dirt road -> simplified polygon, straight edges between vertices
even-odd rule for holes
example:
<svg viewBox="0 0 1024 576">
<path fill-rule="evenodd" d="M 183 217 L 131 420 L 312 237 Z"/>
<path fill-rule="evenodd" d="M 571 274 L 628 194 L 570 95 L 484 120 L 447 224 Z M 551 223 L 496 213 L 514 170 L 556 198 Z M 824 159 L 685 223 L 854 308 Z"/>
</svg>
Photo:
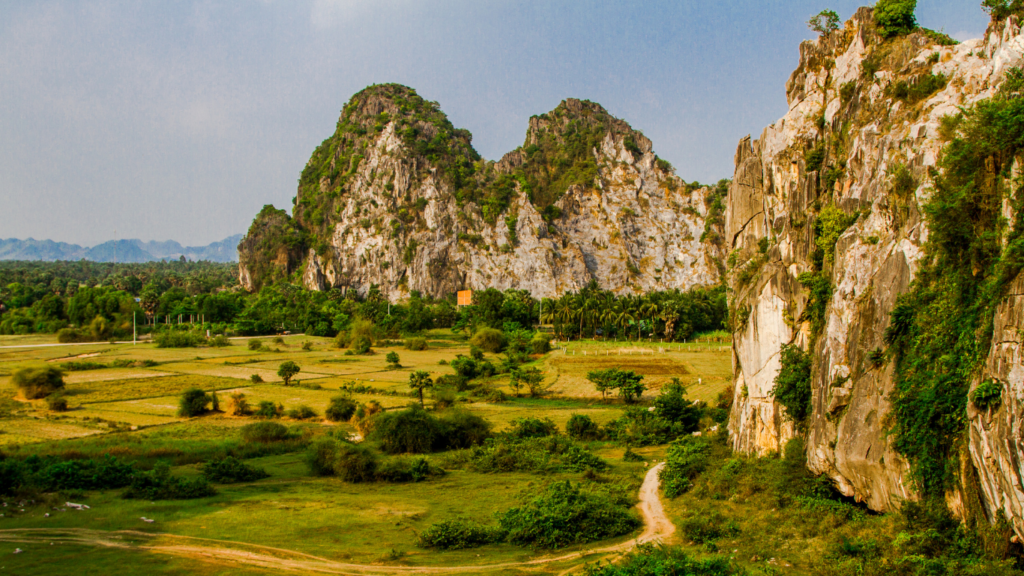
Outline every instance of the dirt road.
<svg viewBox="0 0 1024 576">
<path fill-rule="evenodd" d="M 82 529 L 24 529 L 0 530 L 0 542 L 25 543 L 55 542 L 82 545 L 139 549 L 225 565 L 247 566 L 284 573 L 350 575 L 354 576 L 396 574 L 457 574 L 494 572 L 517 568 L 542 568 L 548 565 L 564 564 L 563 573 L 573 571 L 572 564 L 577 568 L 585 561 L 593 561 L 630 550 L 640 543 L 668 541 L 675 532 L 675 527 L 665 514 L 659 495 L 660 480 L 657 475 L 665 464 L 661 463 L 649 470 L 640 489 L 638 507 L 643 517 L 645 529 L 637 539 L 610 546 L 583 550 L 561 555 L 543 557 L 524 562 L 446 567 L 419 567 L 358 564 L 339 562 L 296 551 L 239 542 L 130 531 L 106 531 Z"/>
</svg>

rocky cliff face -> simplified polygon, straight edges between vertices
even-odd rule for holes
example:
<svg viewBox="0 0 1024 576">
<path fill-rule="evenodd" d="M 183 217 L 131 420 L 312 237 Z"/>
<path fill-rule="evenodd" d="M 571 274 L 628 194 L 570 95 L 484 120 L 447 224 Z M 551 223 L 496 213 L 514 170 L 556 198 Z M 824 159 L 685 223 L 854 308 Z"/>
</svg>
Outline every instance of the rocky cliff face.
<svg viewBox="0 0 1024 576">
<path fill-rule="evenodd" d="M 877 510 L 887 510 L 917 496 L 907 462 L 892 447 L 887 425 L 895 366 L 882 357 L 883 337 L 898 295 L 907 291 L 915 277 L 929 232 L 921 211 L 933 188 L 934 169 L 944 144 L 942 118 L 994 94 L 1007 69 L 1021 64 L 1024 45 L 1020 29 L 1012 20 L 993 25 L 984 39 L 944 46 L 922 33 L 884 42 L 875 32 L 870 9 L 861 9 L 845 28 L 801 46 L 800 65 L 787 83 L 788 113 L 754 140 L 740 141 L 726 212 L 726 243 L 730 253 L 736 387 L 730 429 L 736 450 L 761 454 L 776 451 L 797 434 L 805 434 L 809 467 L 832 477 L 841 491 Z M 1024 287 L 1018 277 L 1009 296 L 996 313 L 996 333 L 984 372 L 1004 383 L 1004 406 L 993 414 L 970 407 L 970 449 L 990 514 L 1000 509 L 1014 521 L 1018 534 L 1024 534 L 1020 425 L 1024 395 L 1020 337 Z M 780 348 L 792 343 L 811 353 L 811 414 L 800 431 L 771 394 L 780 368 Z"/>
<path fill-rule="evenodd" d="M 374 284 L 391 299 L 402 299 L 414 290 L 439 298 L 465 288 L 526 288 L 538 297 L 556 296 L 594 282 L 618 293 L 711 285 L 720 281 L 721 191 L 687 184 L 653 153 L 651 141 L 593 103 L 570 99 L 551 112 L 531 119 L 525 145 L 496 162 L 483 161 L 472 148 L 468 131 L 456 130 L 434 103 L 425 102 L 408 87 L 373 86 L 354 96 L 344 108 L 336 132 L 315 151 L 302 176 L 293 212 L 296 224 L 307 234 L 301 259 L 302 281 L 310 289 L 350 288 L 364 294 Z M 291 272 L 295 264 L 290 256 L 274 256 L 276 265 L 268 264 L 269 254 L 248 248 L 257 243 L 252 230 L 240 247 L 241 284 L 251 290 L 270 280 L 269 271 Z"/>
</svg>

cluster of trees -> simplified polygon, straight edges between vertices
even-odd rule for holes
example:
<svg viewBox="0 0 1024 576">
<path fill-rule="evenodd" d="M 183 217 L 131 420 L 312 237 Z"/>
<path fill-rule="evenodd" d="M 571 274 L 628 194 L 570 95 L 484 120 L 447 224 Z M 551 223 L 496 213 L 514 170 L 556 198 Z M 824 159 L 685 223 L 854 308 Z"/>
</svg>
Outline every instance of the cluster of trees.
<svg viewBox="0 0 1024 576">
<path fill-rule="evenodd" d="M 53 333 L 68 329 L 67 340 L 92 341 L 131 337 L 134 320 L 140 333 L 185 328 L 251 335 L 290 331 L 330 337 L 349 330 L 358 319 L 372 323 L 382 336 L 393 337 L 442 327 L 474 333 L 487 326 L 511 336 L 538 323 L 553 324 L 558 338 L 660 338 L 681 342 L 694 333 L 724 328 L 727 312 L 724 288 L 661 291 L 641 296 L 618 296 L 591 283 L 585 289 L 556 298 L 535 299 L 527 290 L 499 290 L 491 288 L 474 292 L 473 305 L 457 307 L 453 298 L 434 300 L 414 291 L 406 302 L 392 304 L 374 285 L 363 298 L 353 291 L 313 291 L 285 282 L 265 287 L 256 294 L 246 294 L 237 284 L 235 265 L 204 263 L 101 264 L 85 262 L 17 262 L 0 264 L 0 334 Z"/>
</svg>

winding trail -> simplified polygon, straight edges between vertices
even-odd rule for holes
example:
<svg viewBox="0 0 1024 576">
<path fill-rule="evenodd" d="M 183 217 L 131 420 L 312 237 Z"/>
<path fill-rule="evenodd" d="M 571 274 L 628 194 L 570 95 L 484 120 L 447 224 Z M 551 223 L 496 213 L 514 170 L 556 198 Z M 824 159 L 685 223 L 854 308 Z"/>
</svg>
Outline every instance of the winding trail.
<svg viewBox="0 0 1024 576">
<path fill-rule="evenodd" d="M 0 542 L 21 543 L 36 543 L 51 542 L 112 548 L 138 549 L 224 565 L 246 566 L 279 572 L 360 576 L 390 574 L 454 574 L 494 572 L 517 568 L 542 567 L 553 564 L 575 562 L 574 566 L 562 571 L 566 573 L 578 568 L 584 560 L 595 560 L 594 556 L 606 556 L 624 553 L 643 543 L 669 540 L 675 532 L 675 527 L 666 515 L 659 496 L 661 463 L 649 470 L 640 489 L 638 506 L 644 521 L 645 529 L 636 539 L 610 546 L 582 550 L 555 556 L 547 556 L 526 561 L 492 564 L 435 567 L 355 564 L 336 561 L 296 551 L 233 541 L 200 538 L 161 533 L 149 533 L 130 530 L 108 531 L 84 529 L 22 529 L 0 530 Z"/>
</svg>

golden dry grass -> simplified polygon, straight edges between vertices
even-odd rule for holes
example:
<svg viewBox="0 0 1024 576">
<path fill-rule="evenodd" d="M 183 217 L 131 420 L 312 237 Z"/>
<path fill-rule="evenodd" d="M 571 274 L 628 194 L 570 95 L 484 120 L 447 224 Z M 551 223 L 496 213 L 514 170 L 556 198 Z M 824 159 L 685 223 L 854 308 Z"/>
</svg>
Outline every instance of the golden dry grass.
<svg viewBox="0 0 1024 576">
<path fill-rule="evenodd" d="M 91 428 L 80 425 L 71 420 L 59 421 L 33 418 L 0 419 L 0 444 L 24 443 L 82 437 L 100 433 L 101 429 L 95 427 Z"/>
</svg>

